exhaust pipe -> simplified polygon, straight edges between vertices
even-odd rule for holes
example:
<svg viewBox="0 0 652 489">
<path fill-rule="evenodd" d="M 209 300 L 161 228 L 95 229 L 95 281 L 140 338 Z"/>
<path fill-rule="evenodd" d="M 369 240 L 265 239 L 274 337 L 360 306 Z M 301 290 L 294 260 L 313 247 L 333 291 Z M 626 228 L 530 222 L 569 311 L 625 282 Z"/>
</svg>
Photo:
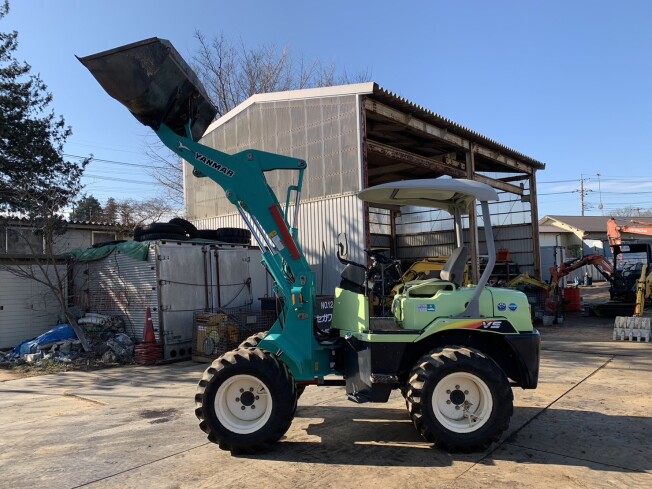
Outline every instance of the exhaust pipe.
<svg viewBox="0 0 652 489">
<path fill-rule="evenodd" d="M 217 113 L 199 79 L 169 41 L 157 38 L 148 39 L 78 59 L 92 74 L 109 95 L 125 106 L 139 122 L 157 131 L 162 123 L 179 135 L 186 136 L 186 124 L 191 120 L 191 136 L 194 141 L 199 141 Z"/>
</svg>

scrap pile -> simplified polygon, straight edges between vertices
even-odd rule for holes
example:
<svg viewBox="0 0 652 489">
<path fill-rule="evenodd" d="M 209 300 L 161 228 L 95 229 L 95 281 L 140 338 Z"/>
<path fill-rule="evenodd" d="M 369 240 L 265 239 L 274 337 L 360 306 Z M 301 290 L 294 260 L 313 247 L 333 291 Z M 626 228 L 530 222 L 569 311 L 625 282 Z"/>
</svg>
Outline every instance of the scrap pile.
<svg viewBox="0 0 652 489">
<path fill-rule="evenodd" d="M 0 362 L 9 366 L 27 364 L 38 366 L 45 364 L 79 364 L 90 365 L 124 363 L 132 363 L 134 354 L 134 342 L 125 332 L 124 322 L 117 316 L 105 316 L 97 314 L 89 313 L 79 318 L 77 329 L 82 328 L 86 340 L 90 347 L 88 351 L 84 351 L 83 345 L 71 324 L 60 324 L 35 338 L 24 341 L 10 351 L 4 353 L 0 352 Z"/>
</svg>

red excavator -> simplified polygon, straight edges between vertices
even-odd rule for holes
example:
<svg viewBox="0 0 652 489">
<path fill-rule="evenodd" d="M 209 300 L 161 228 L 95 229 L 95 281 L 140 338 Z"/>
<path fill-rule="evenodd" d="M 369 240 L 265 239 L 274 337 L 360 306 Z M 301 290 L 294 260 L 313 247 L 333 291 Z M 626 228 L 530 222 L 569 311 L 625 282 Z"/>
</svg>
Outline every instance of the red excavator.
<svg viewBox="0 0 652 489">
<path fill-rule="evenodd" d="M 619 225 L 613 216 L 607 223 L 607 232 L 610 246 L 621 245 L 621 233 L 627 233 L 648 236 L 652 237 L 652 223 L 648 222 L 633 220 L 629 221 L 635 225 Z"/>
<path fill-rule="evenodd" d="M 594 265 L 601 275 L 602 275 L 611 283 L 613 283 L 614 269 L 613 265 L 606 257 L 596 254 L 593 254 L 573 259 L 563 263 L 558 267 L 550 267 L 551 279 L 551 283 L 555 288 L 558 284 L 560 279 L 568 275 L 573 271 L 586 265 Z"/>
</svg>

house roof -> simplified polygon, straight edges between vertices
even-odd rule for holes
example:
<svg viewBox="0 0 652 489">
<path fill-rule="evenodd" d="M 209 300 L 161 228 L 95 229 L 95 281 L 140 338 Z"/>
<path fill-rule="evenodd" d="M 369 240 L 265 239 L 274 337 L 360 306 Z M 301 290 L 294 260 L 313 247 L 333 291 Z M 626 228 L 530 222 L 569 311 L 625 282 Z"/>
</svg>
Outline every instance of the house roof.
<svg viewBox="0 0 652 489">
<path fill-rule="evenodd" d="M 550 233 L 559 234 L 560 232 L 560 228 L 556 227 L 557 226 L 545 225 L 540 225 L 539 228 L 539 233 Z"/>
<path fill-rule="evenodd" d="M 390 91 L 381 87 L 375 82 L 364 83 L 268 93 L 254 95 L 211 124 L 206 130 L 205 135 L 225 123 L 250 106 L 256 103 L 273 102 L 347 95 L 366 95 L 387 105 L 444 128 L 451 133 L 457 134 L 474 142 L 479 143 L 486 147 L 522 161 L 537 169 L 545 169 L 545 164 L 508 147 L 461 125 Z"/>
<path fill-rule="evenodd" d="M 607 222 L 609 218 L 605 216 L 575 216 L 545 215 L 539 222 L 540 228 L 540 232 L 557 232 L 561 229 L 571 232 L 576 231 L 581 231 L 585 233 L 601 233 L 606 235 L 607 229 Z M 652 223 L 652 217 L 642 217 L 636 219 L 640 221 Z M 625 224 L 629 222 L 630 218 L 618 219 L 620 224 Z M 542 231 L 543 227 L 548 228 L 552 227 L 555 231 Z"/>
<path fill-rule="evenodd" d="M 74 220 L 72 221 L 65 221 L 70 228 L 76 228 L 106 230 L 122 230 L 123 226 L 118 223 L 108 223 L 102 222 L 82 221 Z M 19 226 L 29 225 L 31 221 L 27 218 L 11 217 L 4 217 L 0 216 L 0 221 L 3 220 L 10 225 L 21 225 Z"/>
</svg>

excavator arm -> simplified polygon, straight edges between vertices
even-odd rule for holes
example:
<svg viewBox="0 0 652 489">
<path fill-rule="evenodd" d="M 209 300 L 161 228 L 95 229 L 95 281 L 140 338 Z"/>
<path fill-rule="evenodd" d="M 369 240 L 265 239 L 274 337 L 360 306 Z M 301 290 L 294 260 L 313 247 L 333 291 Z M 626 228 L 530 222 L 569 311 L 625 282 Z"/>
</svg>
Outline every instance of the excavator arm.
<svg viewBox="0 0 652 489">
<path fill-rule="evenodd" d="M 628 233 L 652 237 L 652 224 L 645 222 L 633 220 L 631 222 L 637 226 L 627 225 L 619 225 L 614 218 L 610 218 L 607 223 L 607 232 L 609 243 L 612 246 L 621 244 L 621 233 Z"/>
<path fill-rule="evenodd" d="M 614 267 L 610 261 L 603 256 L 595 254 L 587 255 L 578 259 L 571 260 L 563 263 L 558 267 L 554 267 L 550 268 L 552 283 L 558 284 L 559 280 L 579 268 L 586 265 L 593 265 L 610 283 L 613 282 Z"/>
<path fill-rule="evenodd" d="M 313 381 L 331 373 L 329 347 L 320 345 L 316 340 L 313 331 L 315 300 L 315 279 L 298 241 L 298 208 L 306 162 L 300 159 L 249 149 L 232 156 L 197 142 L 217 113 L 197 78 L 169 41 L 153 38 L 79 59 L 107 92 L 125 106 L 142 123 L 152 128 L 169 149 L 193 166 L 196 177 L 206 176 L 222 187 L 228 200 L 234 205 L 260 246 L 263 263 L 274 279 L 277 292 L 284 297 L 284 310 L 259 347 L 274 353 L 290 367 L 296 381 Z M 296 183 L 287 189 L 284 210 L 264 174 L 274 170 L 296 172 Z M 287 215 L 292 207 L 292 216 Z"/>
</svg>

